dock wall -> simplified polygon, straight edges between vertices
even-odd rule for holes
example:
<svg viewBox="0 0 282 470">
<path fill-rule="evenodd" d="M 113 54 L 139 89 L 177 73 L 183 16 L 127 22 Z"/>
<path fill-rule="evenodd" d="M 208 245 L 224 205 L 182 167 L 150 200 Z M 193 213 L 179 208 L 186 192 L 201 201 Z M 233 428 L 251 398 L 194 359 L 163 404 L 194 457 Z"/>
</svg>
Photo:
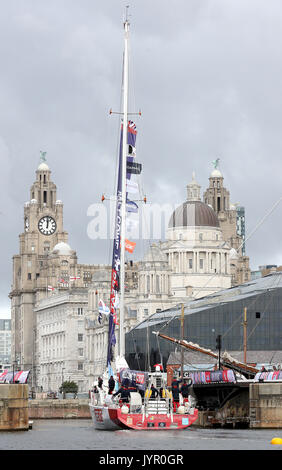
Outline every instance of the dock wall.
<svg viewBox="0 0 282 470">
<path fill-rule="evenodd" d="M 18 430 L 29 430 L 29 411 L 28 404 L 29 406 L 28 393 L 28 385 L 20 384 L 0 384 L 0 431 L 5 431 L 9 430 L 13 431 Z"/>
<path fill-rule="evenodd" d="M 282 428 L 282 383 L 252 383 L 249 388 L 249 404 L 250 428 Z"/>
<path fill-rule="evenodd" d="M 91 417 L 89 406 L 89 399 L 43 399 L 39 400 L 35 399 L 36 400 L 29 400 L 29 419 L 55 419 L 82 418 L 86 418 L 90 419 Z"/>
<path fill-rule="evenodd" d="M 230 399 L 220 409 L 209 411 L 200 411 L 198 420 L 195 423 L 196 426 L 204 427 L 219 426 L 226 426 L 258 428 L 282 428 L 282 383 L 251 383 L 248 387 L 244 386 L 238 395 Z M 29 400 L 29 419 L 46 419 L 91 418 L 88 399 L 69 399 L 61 400 L 44 399 L 40 400 Z"/>
</svg>

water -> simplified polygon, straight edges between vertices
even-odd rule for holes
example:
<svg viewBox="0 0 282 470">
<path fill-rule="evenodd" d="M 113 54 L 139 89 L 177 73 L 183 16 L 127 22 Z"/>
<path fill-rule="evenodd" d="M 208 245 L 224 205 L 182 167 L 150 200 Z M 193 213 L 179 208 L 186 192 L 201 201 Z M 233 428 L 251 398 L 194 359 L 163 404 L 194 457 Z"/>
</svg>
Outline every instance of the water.
<svg viewBox="0 0 282 470">
<path fill-rule="evenodd" d="M 0 450 L 109 450 L 141 451 L 152 450 L 172 450 L 176 451 L 197 450 L 282 450 L 282 446 L 270 444 L 273 437 L 282 437 L 282 429 L 278 430 L 224 429 L 206 429 L 191 427 L 181 431 L 133 431 L 129 430 L 107 431 L 101 431 L 95 430 L 91 420 L 85 419 L 69 420 L 34 420 L 32 429 L 27 431 L 7 432 L 0 432 Z"/>
</svg>

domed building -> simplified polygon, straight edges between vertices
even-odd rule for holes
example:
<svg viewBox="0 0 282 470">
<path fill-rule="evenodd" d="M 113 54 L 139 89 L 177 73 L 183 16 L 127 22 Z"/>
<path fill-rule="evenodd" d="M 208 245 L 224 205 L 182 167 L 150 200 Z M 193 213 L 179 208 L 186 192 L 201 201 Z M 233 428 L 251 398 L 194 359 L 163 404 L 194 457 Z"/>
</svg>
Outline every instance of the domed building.
<svg viewBox="0 0 282 470">
<path fill-rule="evenodd" d="M 170 283 L 171 295 L 178 298 L 189 297 L 198 298 L 231 286 L 230 263 L 229 255 L 231 246 L 223 239 L 222 232 L 217 215 L 211 206 L 201 201 L 200 192 L 200 186 L 195 179 L 194 173 L 191 182 L 187 186 L 187 200 L 174 211 L 170 219 L 166 234 L 166 241 L 162 243 L 162 250 L 166 255 L 169 267 L 171 268 Z"/>
</svg>

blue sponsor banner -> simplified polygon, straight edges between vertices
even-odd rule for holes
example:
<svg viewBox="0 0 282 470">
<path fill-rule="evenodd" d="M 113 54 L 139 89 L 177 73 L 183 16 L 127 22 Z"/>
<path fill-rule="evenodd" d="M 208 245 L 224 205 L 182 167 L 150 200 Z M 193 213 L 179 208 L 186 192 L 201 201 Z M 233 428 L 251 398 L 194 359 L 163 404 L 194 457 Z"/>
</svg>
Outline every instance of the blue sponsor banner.
<svg viewBox="0 0 282 470">
<path fill-rule="evenodd" d="M 135 387 L 139 389 L 144 391 L 146 387 L 148 382 L 149 376 L 148 372 L 138 371 L 126 368 L 121 370 L 119 374 L 120 376 L 120 383 L 123 384 L 127 385 L 129 387 Z"/>
<path fill-rule="evenodd" d="M 122 200 L 122 159 L 123 137 L 123 125 L 121 128 L 121 133 L 119 155 L 119 157 L 117 191 L 116 212 L 115 224 L 114 241 L 113 246 L 112 269 L 111 281 L 110 304 L 109 325 L 108 340 L 107 363 L 108 367 L 113 359 L 113 348 L 116 344 L 115 329 L 115 325 L 117 322 L 116 306 L 117 294 L 120 289 L 120 272 L 121 238 L 121 226 L 122 216 L 121 212 Z M 137 132 L 135 124 L 129 120 L 127 128 L 127 143 L 135 149 L 135 144 Z M 128 161 L 133 161 L 133 157 L 127 157 Z M 130 179 L 131 174 L 127 174 L 127 179 Z"/>
</svg>

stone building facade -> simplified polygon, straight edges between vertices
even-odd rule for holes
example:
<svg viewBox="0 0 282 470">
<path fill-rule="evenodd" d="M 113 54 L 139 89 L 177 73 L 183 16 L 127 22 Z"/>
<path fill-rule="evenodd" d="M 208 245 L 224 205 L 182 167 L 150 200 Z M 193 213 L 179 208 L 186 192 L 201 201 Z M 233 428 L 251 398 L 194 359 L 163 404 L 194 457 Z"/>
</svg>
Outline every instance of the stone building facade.
<svg viewBox="0 0 282 470">
<path fill-rule="evenodd" d="M 11 302 L 11 328 L 12 332 L 11 359 L 26 368 L 33 369 L 35 362 L 35 347 L 37 340 L 37 329 L 36 316 L 34 311 L 35 305 L 49 294 L 49 288 L 58 291 L 66 291 L 71 287 L 83 287 L 88 288 L 93 274 L 100 266 L 78 264 L 76 253 L 68 244 L 68 233 L 64 230 L 63 221 L 63 203 L 56 197 L 56 186 L 51 179 L 51 172 L 46 162 L 42 160 L 36 172 L 36 180 L 30 188 L 30 200 L 24 204 L 23 231 L 19 236 L 19 254 L 13 256 L 13 274 L 12 289 L 9 295 Z M 69 280 L 71 276 L 81 278 L 73 281 Z"/>
<path fill-rule="evenodd" d="M 58 391 L 61 385 L 64 380 L 70 380 L 78 383 L 78 391 L 82 392 L 88 389 L 88 385 L 85 378 L 85 317 L 88 305 L 88 294 L 86 289 L 72 288 L 71 290 L 55 294 L 42 300 L 35 305 L 34 312 L 36 316 L 37 328 L 37 339 L 34 372 L 34 380 L 37 390 L 42 390 L 43 392 L 54 391 Z"/>
<path fill-rule="evenodd" d="M 63 226 L 63 202 L 57 199 L 57 189 L 51 178 L 51 172 L 45 160 L 41 162 L 36 172 L 36 180 L 30 188 L 30 200 L 24 204 L 23 231 L 19 237 L 19 253 L 13 257 L 13 278 L 12 289 L 9 295 L 11 300 L 11 359 L 26 369 L 31 369 L 34 385 L 45 390 L 57 388 L 65 376 L 78 381 L 80 389 L 88 389 L 96 378 L 103 373 L 106 363 L 108 336 L 108 320 L 105 315 L 98 322 L 98 304 L 100 299 L 109 305 L 111 266 L 78 264 L 77 253 L 68 245 L 68 235 Z M 236 209 L 230 204 L 229 193 L 223 185 L 223 178 L 219 170 L 214 170 L 210 177 L 210 184 L 204 195 L 204 201 L 201 200 L 200 187 L 194 176 L 188 185 L 186 200 L 172 214 L 167 228 L 165 240 L 153 243 L 143 258 L 137 262 L 128 261 L 125 273 L 125 302 L 126 306 L 124 326 L 126 332 L 150 315 L 195 298 L 199 298 L 245 281 L 249 279 L 248 258 L 242 252 L 242 236 L 236 232 Z M 119 327 L 116 331 L 117 345 L 119 340 Z M 79 345 L 78 334 L 83 340 Z"/>
</svg>

